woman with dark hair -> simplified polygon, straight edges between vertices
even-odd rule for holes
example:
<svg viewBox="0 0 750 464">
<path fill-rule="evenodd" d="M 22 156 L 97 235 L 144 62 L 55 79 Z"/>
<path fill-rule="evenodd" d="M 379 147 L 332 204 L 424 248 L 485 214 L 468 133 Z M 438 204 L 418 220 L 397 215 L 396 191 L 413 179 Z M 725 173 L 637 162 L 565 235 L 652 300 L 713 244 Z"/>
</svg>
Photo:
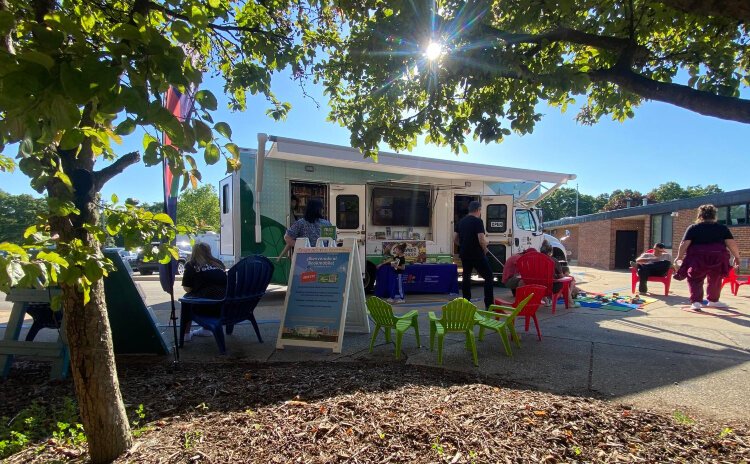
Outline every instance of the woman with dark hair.
<svg viewBox="0 0 750 464">
<path fill-rule="evenodd" d="M 696 222 L 688 227 L 680 244 L 675 263 L 680 266 L 673 278 L 680 280 L 687 278 L 690 294 L 691 308 L 696 311 L 701 311 L 703 296 L 703 283 L 707 278 L 707 289 L 708 307 L 727 308 L 726 304 L 719 301 L 722 279 L 728 275 L 730 268 L 729 258 L 731 253 L 734 258 L 734 266 L 739 267 L 740 258 L 739 249 L 728 226 L 716 222 L 717 208 L 713 205 L 708 204 L 698 207 Z"/>
<path fill-rule="evenodd" d="M 284 238 L 286 245 L 279 257 L 283 257 L 289 249 L 293 248 L 297 238 L 308 238 L 311 246 L 315 246 L 316 243 L 321 234 L 321 226 L 328 226 L 332 225 L 328 220 L 324 219 L 323 210 L 324 206 L 322 201 L 318 199 L 311 199 L 306 206 L 304 217 L 294 222 L 286 232 Z"/>
</svg>

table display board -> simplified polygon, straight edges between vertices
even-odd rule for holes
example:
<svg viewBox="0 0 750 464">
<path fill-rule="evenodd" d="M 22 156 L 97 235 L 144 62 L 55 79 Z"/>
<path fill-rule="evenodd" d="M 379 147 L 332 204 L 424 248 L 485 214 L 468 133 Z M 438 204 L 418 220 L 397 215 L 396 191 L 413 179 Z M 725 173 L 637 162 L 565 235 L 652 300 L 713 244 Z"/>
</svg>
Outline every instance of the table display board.
<svg viewBox="0 0 750 464">
<path fill-rule="evenodd" d="M 425 240 L 397 240 L 391 241 L 382 241 L 382 252 L 385 258 L 389 258 L 393 256 L 392 248 L 397 245 L 401 244 L 405 245 L 404 255 L 407 263 L 424 263 L 427 258 L 427 245 Z"/>
<path fill-rule="evenodd" d="M 439 293 L 458 294 L 458 279 L 457 266 L 453 264 L 408 264 L 403 273 L 403 286 L 405 294 L 414 293 Z M 375 295 L 381 298 L 390 298 L 395 294 L 396 276 L 394 269 L 388 265 L 381 265 L 377 271 L 376 278 Z"/>
<path fill-rule="evenodd" d="M 330 348 L 337 353 L 341 353 L 344 331 L 350 331 L 364 333 L 369 333 L 370 329 L 365 306 L 365 296 L 356 241 L 347 239 L 343 247 L 325 246 L 322 238 L 316 247 L 295 246 L 281 324 L 277 340 L 277 348 L 282 349 L 286 346 L 302 346 Z"/>
</svg>

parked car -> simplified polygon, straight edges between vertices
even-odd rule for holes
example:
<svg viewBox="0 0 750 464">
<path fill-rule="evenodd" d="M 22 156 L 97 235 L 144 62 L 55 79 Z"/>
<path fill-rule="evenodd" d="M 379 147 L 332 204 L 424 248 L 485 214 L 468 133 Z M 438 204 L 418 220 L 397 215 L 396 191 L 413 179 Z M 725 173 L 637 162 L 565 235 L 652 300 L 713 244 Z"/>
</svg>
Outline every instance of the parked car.
<svg viewBox="0 0 750 464">
<path fill-rule="evenodd" d="M 102 250 L 108 252 L 117 252 L 123 260 L 123 261 L 128 263 L 132 267 L 137 257 L 137 253 L 133 252 L 121 247 L 107 247 Z"/>
<path fill-rule="evenodd" d="M 142 250 L 138 252 L 136 260 L 132 266 L 134 270 L 137 270 L 142 275 L 150 275 L 155 272 L 158 272 L 159 268 L 159 262 L 155 260 L 149 261 L 144 261 L 144 253 Z M 185 263 L 189 260 L 192 250 L 189 245 L 177 244 L 179 260 L 178 258 L 176 273 L 179 275 L 183 275 L 185 270 Z"/>
</svg>

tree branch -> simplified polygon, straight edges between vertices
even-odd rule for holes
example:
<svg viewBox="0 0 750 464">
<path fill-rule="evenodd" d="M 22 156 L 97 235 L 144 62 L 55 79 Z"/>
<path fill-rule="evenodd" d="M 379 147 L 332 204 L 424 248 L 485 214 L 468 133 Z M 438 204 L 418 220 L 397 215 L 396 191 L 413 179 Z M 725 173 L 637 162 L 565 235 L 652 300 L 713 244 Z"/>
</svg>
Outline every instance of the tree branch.
<svg viewBox="0 0 750 464">
<path fill-rule="evenodd" d="M 119 158 L 112 164 L 98 171 L 94 172 L 94 191 L 99 192 L 106 182 L 115 176 L 123 172 L 128 167 L 140 161 L 141 157 L 138 151 L 128 153 Z"/>
<path fill-rule="evenodd" d="M 708 116 L 750 124 L 750 101 L 737 98 L 718 95 L 712 93 L 694 89 L 685 85 L 655 81 L 629 70 L 618 68 L 593 71 L 588 74 L 593 81 L 614 83 L 624 89 L 639 95 L 647 99 L 664 102 Z"/>
</svg>

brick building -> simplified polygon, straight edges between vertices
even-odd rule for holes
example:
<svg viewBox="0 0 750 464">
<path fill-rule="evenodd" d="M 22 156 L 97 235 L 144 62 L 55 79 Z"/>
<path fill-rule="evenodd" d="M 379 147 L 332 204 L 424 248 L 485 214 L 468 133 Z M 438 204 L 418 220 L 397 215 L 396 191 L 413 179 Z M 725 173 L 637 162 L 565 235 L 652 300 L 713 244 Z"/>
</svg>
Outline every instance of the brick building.
<svg viewBox="0 0 750 464">
<path fill-rule="evenodd" d="M 662 242 L 675 253 L 687 227 L 695 221 L 698 206 L 705 204 L 714 204 L 719 210 L 718 221 L 729 226 L 740 248 L 742 272 L 747 273 L 750 267 L 750 188 L 700 197 L 646 205 L 640 205 L 613 211 L 545 222 L 544 230 L 561 239 L 571 254 L 570 261 L 575 264 L 603 269 L 626 269 L 634 258 L 657 242 Z"/>
</svg>

